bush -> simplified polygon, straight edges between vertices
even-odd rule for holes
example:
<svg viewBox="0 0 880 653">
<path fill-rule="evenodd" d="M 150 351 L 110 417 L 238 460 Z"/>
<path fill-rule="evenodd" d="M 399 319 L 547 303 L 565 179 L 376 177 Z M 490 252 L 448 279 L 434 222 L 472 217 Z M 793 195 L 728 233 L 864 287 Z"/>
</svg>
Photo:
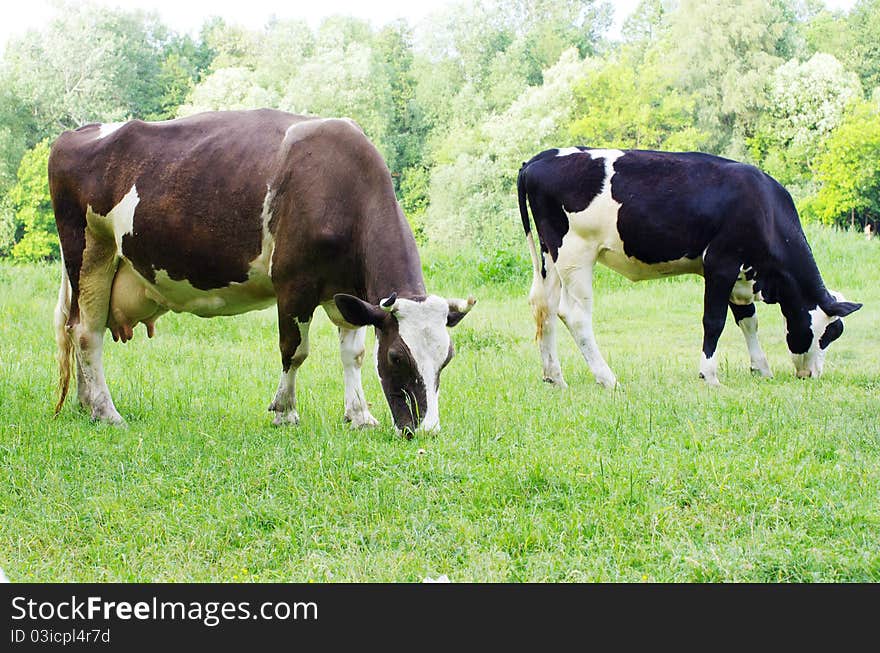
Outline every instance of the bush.
<svg viewBox="0 0 880 653">
<path fill-rule="evenodd" d="M 50 146 L 48 140 L 44 140 L 25 154 L 19 166 L 16 183 L 8 194 L 9 207 L 12 214 L 12 225 L 6 224 L 2 229 L 4 233 L 12 232 L 15 242 L 11 249 L 12 258 L 19 261 L 35 261 L 58 258 L 60 251 L 59 244 L 49 191 L 47 169 Z M 9 223 L 8 217 L 3 221 Z"/>
<path fill-rule="evenodd" d="M 870 102 L 864 102 L 855 106 L 846 116 L 841 124 L 828 138 L 817 166 L 817 176 L 821 186 L 817 194 L 802 202 L 799 207 L 805 219 L 841 226 L 849 226 L 852 222 L 862 228 L 866 222 L 877 222 L 880 218 L 880 107 Z"/>
<path fill-rule="evenodd" d="M 525 247 L 519 252 L 498 249 L 486 256 L 482 256 L 477 264 L 480 280 L 486 283 L 504 284 L 514 282 L 525 282 L 530 278 L 532 269 L 531 264 L 524 255 Z"/>
</svg>

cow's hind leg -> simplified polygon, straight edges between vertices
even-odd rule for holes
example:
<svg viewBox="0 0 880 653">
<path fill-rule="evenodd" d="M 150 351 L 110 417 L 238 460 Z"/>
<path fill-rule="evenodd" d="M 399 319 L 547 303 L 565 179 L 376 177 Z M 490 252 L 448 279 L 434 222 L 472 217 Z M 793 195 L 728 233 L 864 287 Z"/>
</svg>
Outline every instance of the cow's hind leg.
<svg viewBox="0 0 880 653">
<path fill-rule="evenodd" d="M 378 421 L 371 415 L 362 385 L 361 372 L 365 350 L 366 327 L 354 329 L 339 327 L 340 352 L 343 365 L 345 390 L 344 398 L 345 404 L 344 419 L 349 422 L 353 428 L 378 426 Z"/>
<path fill-rule="evenodd" d="M 534 274 L 529 300 L 536 326 L 536 335 L 542 362 L 543 380 L 562 388 L 566 387 L 561 368 L 558 354 L 556 330 L 559 311 L 561 288 L 560 280 L 555 267 L 548 258 L 546 265 L 546 277 L 538 271 Z"/>
<path fill-rule="evenodd" d="M 296 392 L 295 379 L 297 371 L 309 354 L 309 329 L 312 311 L 304 312 L 293 309 L 288 302 L 279 298 L 278 307 L 279 329 L 279 340 L 282 363 L 282 372 L 275 396 L 268 410 L 275 413 L 273 425 L 299 424 L 299 417 L 296 407 Z"/>
<path fill-rule="evenodd" d="M 92 234 L 91 228 L 86 229 L 86 243 L 79 280 L 79 321 L 72 327 L 71 334 L 78 365 L 78 382 L 83 385 L 77 389 L 80 399 L 91 411 L 91 418 L 120 425 L 124 421 L 115 408 L 105 379 L 103 367 L 103 343 L 107 320 L 112 283 L 118 261 L 115 241 Z"/>
<path fill-rule="evenodd" d="M 576 264 L 566 265 L 561 258 L 557 263 L 566 273 L 562 280 L 562 288 L 559 309 L 559 315 L 567 327 L 598 383 L 607 388 L 614 388 L 617 384 L 616 378 L 601 354 L 594 336 L 592 321 L 593 300 L 592 279 L 596 256 L 580 253 Z"/>
<path fill-rule="evenodd" d="M 754 303 L 742 305 L 729 302 L 729 306 L 736 323 L 742 330 L 750 356 L 752 372 L 765 377 L 773 377 L 765 354 L 759 343 L 757 335 L 757 325 L 756 309 Z"/>
<path fill-rule="evenodd" d="M 78 394 L 80 401 L 90 412 L 93 419 L 116 424 L 125 423 L 113 403 L 103 372 L 103 341 L 107 320 L 112 284 L 118 263 L 117 245 L 112 229 L 112 220 L 90 212 L 84 215 L 61 196 L 53 197 L 66 269 L 71 291 L 70 302 L 65 307 L 64 286 L 59 294 L 59 305 L 56 311 L 56 322 L 66 311 L 65 330 L 69 339 L 68 345 L 62 345 L 59 338 L 60 347 L 69 346 L 73 350 L 77 368 Z M 69 375 L 69 360 L 65 374 Z M 65 370 L 62 363 L 62 377 Z"/>
</svg>

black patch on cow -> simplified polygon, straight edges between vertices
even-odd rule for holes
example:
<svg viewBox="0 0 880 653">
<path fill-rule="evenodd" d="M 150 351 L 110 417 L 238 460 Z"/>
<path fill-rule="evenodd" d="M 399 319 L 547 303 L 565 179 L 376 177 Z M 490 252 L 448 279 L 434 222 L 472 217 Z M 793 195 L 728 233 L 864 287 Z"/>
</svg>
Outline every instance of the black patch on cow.
<svg viewBox="0 0 880 653">
<path fill-rule="evenodd" d="M 790 352 L 797 355 L 805 353 L 809 350 L 812 345 L 814 337 L 811 326 L 811 319 L 809 313 L 805 305 L 788 314 L 786 304 L 782 304 L 783 312 L 786 318 L 786 326 L 787 330 L 786 337 L 787 344 Z"/>
<path fill-rule="evenodd" d="M 744 319 L 753 317 L 756 313 L 756 309 L 754 303 L 743 305 L 738 305 L 731 302 L 728 304 L 736 322 L 738 324 Z"/>
<path fill-rule="evenodd" d="M 835 340 L 841 336 L 844 330 L 843 321 L 839 319 L 832 322 L 826 327 L 825 331 L 820 339 L 819 344 L 820 348 L 824 350 Z"/>
<path fill-rule="evenodd" d="M 398 319 L 389 313 L 386 320 L 377 330 L 376 336 L 378 341 L 377 366 L 381 384 L 390 408 L 395 425 L 409 437 L 425 416 L 427 409 L 427 400 L 425 382 L 408 347 L 399 334 Z"/>
<path fill-rule="evenodd" d="M 368 326 L 380 327 L 387 322 L 388 312 L 357 297 L 343 293 L 339 293 L 334 296 L 334 302 L 342 317 L 350 324 L 354 326 Z"/>
<path fill-rule="evenodd" d="M 520 195 L 524 191 L 531 209 L 539 236 L 542 251 L 549 252 L 554 261 L 558 258 L 558 250 L 569 227 L 568 213 L 583 211 L 602 190 L 605 178 L 605 162 L 603 158 L 594 159 L 586 153 L 558 156 L 559 149 L 552 149 L 541 153 L 529 161 L 520 172 Z M 542 265 L 542 272 L 546 277 L 546 271 Z M 579 148 L 585 153 L 587 148 Z"/>
<path fill-rule="evenodd" d="M 435 391 L 439 391 L 439 383 L 440 375 L 443 370 L 449 363 L 455 355 L 455 350 L 454 346 L 451 341 L 448 350 L 447 356 L 444 361 L 440 366 L 438 370 L 435 375 Z"/>
<path fill-rule="evenodd" d="M 683 258 L 695 259 L 701 257 L 712 238 L 718 233 L 723 222 L 735 214 L 738 193 L 730 178 L 738 164 L 729 160 L 695 153 L 681 154 L 632 150 L 615 160 L 611 189 L 613 199 L 621 204 L 618 214 L 618 231 L 627 255 L 649 264 L 671 261 Z"/>
</svg>

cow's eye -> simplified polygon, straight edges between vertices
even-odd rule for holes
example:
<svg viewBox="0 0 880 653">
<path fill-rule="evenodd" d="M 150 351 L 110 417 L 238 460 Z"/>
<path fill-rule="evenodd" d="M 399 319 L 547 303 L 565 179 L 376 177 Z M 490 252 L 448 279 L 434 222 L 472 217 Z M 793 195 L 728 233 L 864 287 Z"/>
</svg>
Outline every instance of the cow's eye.
<svg viewBox="0 0 880 653">
<path fill-rule="evenodd" d="M 398 367 L 403 364 L 405 359 L 401 352 L 391 349 L 393 350 L 389 350 L 388 357 L 389 363 L 394 367 Z"/>
</svg>

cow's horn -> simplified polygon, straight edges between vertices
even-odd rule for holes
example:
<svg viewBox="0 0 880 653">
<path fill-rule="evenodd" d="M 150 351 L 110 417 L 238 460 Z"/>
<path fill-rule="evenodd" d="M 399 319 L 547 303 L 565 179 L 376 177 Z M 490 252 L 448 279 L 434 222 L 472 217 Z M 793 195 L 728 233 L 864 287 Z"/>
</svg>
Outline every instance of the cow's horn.
<svg viewBox="0 0 880 653">
<path fill-rule="evenodd" d="M 473 307 L 477 300 L 471 295 L 466 300 L 458 299 L 449 299 L 448 302 L 450 310 L 456 311 L 462 313 L 468 313 Z"/>
<path fill-rule="evenodd" d="M 393 291 L 390 296 L 380 301 L 380 306 L 384 311 L 388 312 L 392 312 L 394 311 L 397 298 L 397 293 Z"/>
</svg>

